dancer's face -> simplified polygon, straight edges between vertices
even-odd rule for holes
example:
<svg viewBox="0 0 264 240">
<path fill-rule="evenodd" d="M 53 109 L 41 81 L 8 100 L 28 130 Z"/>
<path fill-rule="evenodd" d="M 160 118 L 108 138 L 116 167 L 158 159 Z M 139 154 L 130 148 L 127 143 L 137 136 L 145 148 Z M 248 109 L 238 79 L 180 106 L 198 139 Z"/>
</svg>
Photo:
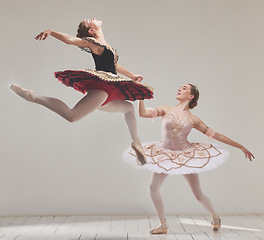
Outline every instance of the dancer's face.
<svg viewBox="0 0 264 240">
<path fill-rule="evenodd" d="M 191 86 L 188 84 L 186 84 L 182 86 L 178 89 L 176 97 L 176 99 L 180 101 L 190 100 L 194 97 L 191 93 Z"/>
</svg>

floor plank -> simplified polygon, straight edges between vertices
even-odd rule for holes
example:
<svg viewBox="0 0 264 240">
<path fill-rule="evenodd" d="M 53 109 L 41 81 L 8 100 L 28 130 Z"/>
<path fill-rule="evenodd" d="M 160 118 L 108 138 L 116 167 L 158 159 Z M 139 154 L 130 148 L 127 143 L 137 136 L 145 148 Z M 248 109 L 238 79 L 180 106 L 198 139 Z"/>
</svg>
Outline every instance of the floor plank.
<svg viewBox="0 0 264 240">
<path fill-rule="evenodd" d="M 126 220 L 125 216 L 112 216 L 111 219 L 111 231 L 112 233 L 116 232 L 125 233 L 125 228 Z"/>
<path fill-rule="evenodd" d="M 19 234 L 22 235 L 20 234 L 25 234 L 31 231 L 32 228 L 36 225 L 37 225 L 38 221 L 42 218 L 40 216 L 38 217 L 30 217 L 25 221 L 23 225 L 22 225 L 18 228 L 16 229 L 15 233 Z"/>
<path fill-rule="evenodd" d="M 186 233 L 186 232 L 178 217 L 178 216 L 174 215 L 176 216 L 166 216 L 167 222 L 169 233 L 180 234 Z"/>
<path fill-rule="evenodd" d="M 197 226 L 192 218 L 193 217 L 187 216 L 179 216 L 179 219 L 186 233 L 187 232 L 191 234 L 199 234 L 201 232 L 199 228 Z"/>
<path fill-rule="evenodd" d="M 131 240 L 144 240 L 145 238 L 144 239 L 144 234 L 142 233 L 134 232 L 130 232 L 132 233 L 128 233 L 128 238 L 126 239 Z"/>
<path fill-rule="evenodd" d="M 54 217 L 55 216 L 41 216 L 39 220 L 34 224 L 30 230 L 30 233 L 34 235 L 38 235 L 37 234 L 42 232 L 47 225 L 51 222 Z"/>
<path fill-rule="evenodd" d="M 8 227 L 10 226 L 13 221 L 15 221 L 16 217 L 5 217 L 1 219 L 0 228 L 0 239 L 5 235 L 6 235 Z"/>
<path fill-rule="evenodd" d="M 91 216 L 91 217 L 83 230 L 84 233 L 97 233 L 97 230 L 101 220 L 101 216 Z"/>
<path fill-rule="evenodd" d="M 181 234 L 175 234 L 176 239 L 179 240 L 193 240 L 192 236 L 190 235 L 192 234 L 187 233 L 183 233 Z"/>
<path fill-rule="evenodd" d="M 95 239 L 98 240 L 106 240 L 110 239 L 121 240 L 127 240 L 127 234 L 125 233 L 118 233 L 106 232 L 104 233 L 98 233 Z"/>
<path fill-rule="evenodd" d="M 194 240 L 209 240 L 210 239 L 208 235 L 206 233 L 202 232 L 201 233 L 197 234 L 199 233 L 191 234 L 191 235 L 193 239 Z"/>
<path fill-rule="evenodd" d="M 95 240 L 97 235 L 98 234 L 94 233 L 85 232 L 81 234 L 81 236 L 79 240 Z"/>
<path fill-rule="evenodd" d="M 208 219 L 204 216 L 192 216 L 192 218 L 197 227 L 198 229 L 199 227 L 200 232 L 207 232 L 211 230 L 211 222 L 207 220 Z"/>
<path fill-rule="evenodd" d="M 104 233 L 108 232 L 107 233 L 111 232 L 111 216 L 102 216 L 102 217 L 98 226 L 97 233 Z"/>
<path fill-rule="evenodd" d="M 125 219 L 125 232 L 132 233 L 138 233 L 139 231 L 138 220 L 138 216 L 126 216 Z"/>
<path fill-rule="evenodd" d="M 67 218 L 67 216 L 55 216 L 42 230 L 40 233 L 41 235 L 41 240 L 52 239 L 56 238 L 55 237 L 55 236 L 59 236 L 59 232 L 57 235 L 56 232 L 59 228 L 64 222 Z"/>
<path fill-rule="evenodd" d="M 91 217 L 92 216 L 78 216 L 72 227 L 70 232 L 73 234 L 78 233 L 82 233 L 88 222 L 90 221 Z"/>
<path fill-rule="evenodd" d="M 10 223 L 8 226 L 6 226 L 3 228 L 6 234 L 11 234 L 13 233 L 19 228 L 27 221 L 28 217 L 18 217 L 16 218 L 11 222 Z"/>
<path fill-rule="evenodd" d="M 153 218 L 152 217 L 144 216 L 138 216 L 138 231 L 141 233 L 146 233 L 146 232 L 148 233 L 149 232 L 151 228 L 149 218 Z"/>
</svg>

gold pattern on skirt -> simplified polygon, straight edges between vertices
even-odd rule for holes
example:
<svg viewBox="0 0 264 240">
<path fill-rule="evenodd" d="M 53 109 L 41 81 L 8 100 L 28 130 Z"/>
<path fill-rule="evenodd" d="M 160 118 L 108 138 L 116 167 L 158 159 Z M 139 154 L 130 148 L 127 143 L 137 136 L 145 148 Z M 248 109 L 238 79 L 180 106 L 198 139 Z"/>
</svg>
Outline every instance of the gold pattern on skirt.
<svg viewBox="0 0 264 240">
<path fill-rule="evenodd" d="M 132 82 L 136 84 L 141 85 L 147 88 L 153 92 L 153 88 L 146 84 L 143 84 L 139 82 L 135 81 L 134 81 L 131 79 L 129 79 L 123 78 L 118 75 L 111 73 L 112 72 L 99 71 L 91 69 L 83 69 L 78 71 L 83 71 L 88 72 L 88 73 L 98 77 L 103 80 L 105 81 L 112 82 Z"/>
<path fill-rule="evenodd" d="M 222 154 L 218 149 L 211 144 L 203 144 L 193 143 L 191 148 L 181 151 L 175 151 L 168 149 L 163 148 L 159 146 L 155 143 L 151 144 L 143 147 L 147 158 L 147 162 L 145 165 L 151 164 L 155 165 L 155 164 L 166 171 L 169 171 L 173 169 L 178 169 L 183 167 L 192 168 L 202 168 L 206 166 L 210 161 L 211 157 L 216 157 Z M 135 154 L 132 150 L 128 153 L 135 157 Z"/>
</svg>

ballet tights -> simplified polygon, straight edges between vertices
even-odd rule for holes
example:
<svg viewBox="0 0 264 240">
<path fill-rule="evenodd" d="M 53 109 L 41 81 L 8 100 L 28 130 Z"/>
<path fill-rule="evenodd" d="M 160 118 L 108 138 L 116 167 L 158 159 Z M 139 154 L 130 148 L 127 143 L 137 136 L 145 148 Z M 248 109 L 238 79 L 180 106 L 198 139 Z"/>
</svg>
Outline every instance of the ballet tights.
<svg viewBox="0 0 264 240">
<path fill-rule="evenodd" d="M 160 188 L 162 184 L 168 175 L 166 174 L 160 173 L 162 174 L 154 173 L 153 172 L 150 187 L 150 193 L 152 201 L 156 210 L 156 212 L 160 220 L 161 221 L 165 219 L 164 208 L 164 206 L 162 198 L 160 192 Z"/>
<path fill-rule="evenodd" d="M 185 174 L 187 175 L 183 175 L 186 180 L 188 183 L 193 193 L 196 198 L 202 205 L 202 206 L 210 212 L 213 218 L 213 222 L 218 223 L 218 216 L 214 209 L 212 204 L 209 198 L 203 194 L 202 190 L 201 190 L 199 178 L 198 174 Z M 161 221 L 165 219 L 164 211 L 164 207 L 160 192 L 160 188 L 165 179 L 168 175 L 163 173 L 159 174 L 157 173 L 153 173 L 151 182 L 150 187 L 150 191 L 152 200 L 156 210 L 158 216 L 160 220 Z"/>
<path fill-rule="evenodd" d="M 74 122 L 79 120 L 87 115 L 97 109 L 108 112 L 119 112 L 124 113 L 125 120 L 129 129 L 131 137 L 134 141 L 139 141 L 138 136 L 136 119 L 133 105 L 128 102 L 119 100 L 115 100 L 103 106 L 101 106 L 107 99 L 108 95 L 105 91 L 101 90 L 90 90 L 72 109 L 67 106 L 64 102 L 58 99 L 50 97 L 42 96 L 38 96 L 35 102 L 49 109 L 58 114 L 70 122 Z"/>
<path fill-rule="evenodd" d="M 219 217 L 218 216 L 210 200 L 207 196 L 203 194 L 200 184 L 199 175 L 197 174 L 185 174 L 184 177 L 188 183 L 193 193 L 197 200 L 201 203 L 203 207 L 209 211 L 212 216 L 212 217 L 216 217 L 218 218 L 213 220 L 215 221 L 215 220 L 217 221 Z"/>
<path fill-rule="evenodd" d="M 37 97 L 35 102 L 49 109 L 58 114 L 70 122 L 74 122 L 79 120 L 96 109 L 107 99 L 108 95 L 105 91 L 99 90 L 90 90 L 71 110 L 65 103 L 58 99 L 50 97 L 43 96 L 39 96 Z"/>
<path fill-rule="evenodd" d="M 130 103 L 125 101 L 117 100 L 115 100 L 103 106 L 101 106 L 97 109 L 99 110 L 112 113 L 120 112 L 124 114 L 124 116 L 127 126 L 128 126 L 131 137 L 134 141 L 139 141 L 137 128 L 137 124 L 135 114 L 134 108 L 133 104 Z"/>
</svg>

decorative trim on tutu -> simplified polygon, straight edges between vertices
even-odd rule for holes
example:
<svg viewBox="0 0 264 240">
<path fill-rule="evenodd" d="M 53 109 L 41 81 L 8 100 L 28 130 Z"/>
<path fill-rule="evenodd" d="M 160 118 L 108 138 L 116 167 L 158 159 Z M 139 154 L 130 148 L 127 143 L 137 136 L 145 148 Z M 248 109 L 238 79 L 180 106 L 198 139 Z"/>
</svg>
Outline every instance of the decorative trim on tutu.
<svg viewBox="0 0 264 240">
<path fill-rule="evenodd" d="M 183 151 L 175 151 L 158 146 L 161 143 L 145 143 L 143 148 L 146 155 L 147 163 L 142 166 L 138 165 L 135 158 L 135 154 L 131 148 L 126 151 L 123 156 L 126 162 L 128 162 L 137 167 L 141 169 L 145 169 L 157 173 L 162 173 L 172 175 L 182 175 L 187 174 L 198 173 L 211 170 L 217 167 L 222 164 L 226 160 L 229 155 L 228 151 L 220 146 L 214 144 L 192 143 L 190 148 Z"/>
<path fill-rule="evenodd" d="M 83 70 L 70 70 L 55 72 L 55 77 L 65 85 L 72 87 L 76 90 L 81 92 L 85 94 L 89 90 L 95 89 L 99 89 L 103 90 L 108 93 L 108 97 L 106 101 L 101 105 L 104 105 L 116 99 L 121 100 L 128 100 L 133 101 L 138 100 L 149 99 L 153 98 L 153 88 L 145 84 L 141 84 L 140 82 L 133 81 L 130 79 L 126 79 L 112 73 L 108 72 L 94 70 L 88 69 Z"/>
</svg>

